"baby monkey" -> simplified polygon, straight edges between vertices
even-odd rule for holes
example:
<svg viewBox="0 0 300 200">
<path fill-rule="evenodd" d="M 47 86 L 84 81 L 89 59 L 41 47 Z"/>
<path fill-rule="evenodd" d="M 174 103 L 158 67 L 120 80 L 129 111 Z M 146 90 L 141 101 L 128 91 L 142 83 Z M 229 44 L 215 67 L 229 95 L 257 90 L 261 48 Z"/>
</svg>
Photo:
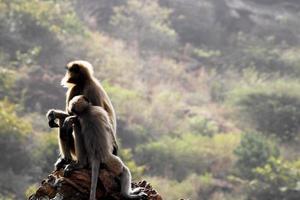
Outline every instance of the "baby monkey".
<svg viewBox="0 0 300 200">
<path fill-rule="evenodd" d="M 91 181 L 90 200 L 96 200 L 96 191 L 99 172 L 100 163 L 105 164 L 109 170 L 113 172 L 119 176 L 121 181 L 121 194 L 126 199 L 148 199 L 147 195 L 138 188 L 132 191 L 131 184 L 131 174 L 128 168 L 124 164 L 120 158 L 112 154 L 113 145 L 112 138 L 114 129 L 111 123 L 107 112 L 101 106 L 93 106 L 85 96 L 81 95 L 72 98 L 68 108 L 69 112 L 75 115 L 67 117 L 64 123 L 63 127 L 67 129 L 73 127 L 75 138 L 75 151 L 77 159 L 77 162 L 73 168 L 91 167 L 92 171 Z"/>
</svg>

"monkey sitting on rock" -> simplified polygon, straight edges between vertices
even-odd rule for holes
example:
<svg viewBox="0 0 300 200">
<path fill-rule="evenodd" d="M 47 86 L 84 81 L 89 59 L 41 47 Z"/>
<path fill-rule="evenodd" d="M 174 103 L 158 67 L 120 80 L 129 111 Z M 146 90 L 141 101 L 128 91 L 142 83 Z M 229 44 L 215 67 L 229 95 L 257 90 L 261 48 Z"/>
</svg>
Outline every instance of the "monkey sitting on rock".
<svg viewBox="0 0 300 200">
<path fill-rule="evenodd" d="M 112 138 L 114 129 L 111 123 L 107 112 L 101 106 L 93 106 L 85 96 L 81 95 L 72 98 L 69 104 L 68 111 L 74 115 L 66 118 L 63 125 L 63 129 L 73 128 L 75 139 L 75 151 L 77 158 L 77 162 L 75 166 L 78 168 L 87 167 L 85 166 L 91 167 L 92 171 L 90 196 L 90 200 L 96 200 L 96 190 L 100 163 L 105 164 L 108 169 L 118 175 L 121 181 L 121 194 L 126 199 L 139 199 L 143 200 L 148 198 L 146 194 L 142 192 L 140 188 L 138 188 L 133 191 L 131 188 L 131 174 L 128 168 L 124 164 L 120 158 L 112 154 L 113 145 Z"/>
</svg>

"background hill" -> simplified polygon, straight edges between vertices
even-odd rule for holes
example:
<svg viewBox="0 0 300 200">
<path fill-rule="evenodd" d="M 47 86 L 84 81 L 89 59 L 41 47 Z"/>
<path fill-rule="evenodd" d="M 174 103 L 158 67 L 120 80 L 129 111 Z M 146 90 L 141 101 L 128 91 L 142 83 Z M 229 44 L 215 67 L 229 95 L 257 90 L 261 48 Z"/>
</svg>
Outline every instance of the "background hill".
<svg viewBox="0 0 300 200">
<path fill-rule="evenodd" d="M 108 91 L 118 116 L 118 135 L 123 149 L 121 153 L 137 180 L 141 177 L 152 183 L 165 199 L 230 200 L 252 199 L 257 200 L 295 200 L 300 198 L 300 142 L 299 138 L 300 118 L 300 3 L 295 0 L 155 0 L 47 0 L 0 0 L 0 150 L 1 154 L 0 171 L 0 200 L 23 199 L 34 191 L 40 179 L 51 172 L 52 166 L 58 155 L 56 132 L 48 129 L 45 114 L 49 108 L 63 108 L 65 89 L 60 86 L 60 81 L 64 74 L 64 64 L 75 59 L 89 60 L 94 66 L 97 77 Z"/>
</svg>

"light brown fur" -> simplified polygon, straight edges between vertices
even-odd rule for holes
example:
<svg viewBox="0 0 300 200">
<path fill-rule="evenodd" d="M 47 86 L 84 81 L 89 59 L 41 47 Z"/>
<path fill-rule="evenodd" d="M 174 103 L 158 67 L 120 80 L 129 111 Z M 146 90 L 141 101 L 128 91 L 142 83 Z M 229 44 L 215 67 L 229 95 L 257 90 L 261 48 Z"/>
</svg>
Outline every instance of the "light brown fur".
<svg viewBox="0 0 300 200">
<path fill-rule="evenodd" d="M 66 95 L 66 112 L 57 110 L 50 110 L 46 116 L 54 116 L 51 118 L 59 118 L 59 127 L 61 127 L 64 120 L 71 113 L 67 110 L 69 106 L 70 100 L 75 96 L 79 95 L 83 95 L 88 98 L 92 105 L 102 107 L 108 114 L 109 120 L 111 124 L 112 128 L 111 134 L 112 140 L 113 152 L 116 156 L 117 154 L 118 147 L 116 139 L 116 117 L 114 109 L 110 100 L 107 94 L 102 86 L 97 79 L 93 76 L 93 68 L 91 64 L 86 61 L 79 60 L 68 63 L 66 67 L 67 71 L 61 82 L 63 86 L 68 88 Z M 66 164 L 77 157 L 75 150 L 75 142 L 71 132 L 72 129 L 66 130 L 59 128 L 59 143 L 60 153 L 62 158 L 57 161 L 55 165 L 57 169 L 61 168 L 65 164 Z"/>
</svg>

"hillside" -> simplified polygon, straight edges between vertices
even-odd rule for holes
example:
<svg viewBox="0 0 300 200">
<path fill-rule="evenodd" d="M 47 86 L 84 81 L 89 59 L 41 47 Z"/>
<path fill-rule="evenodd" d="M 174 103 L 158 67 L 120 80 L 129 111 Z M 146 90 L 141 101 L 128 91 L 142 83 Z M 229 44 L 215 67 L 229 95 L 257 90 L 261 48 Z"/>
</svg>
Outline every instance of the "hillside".
<svg viewBox="0 0 300 200">
<path fill-rule="evenodd" d="M 0 6 L 0 150 L 3 156 L 0 165 L 0 200 L 27 199 L 39 186 L 40 181 L 53 171 L 53 164 L 58 157 L 57 134 L 49 129 L 45 115 L 49 108 L 64 108 L 66 90 L 59 84 L 65 73 L 65 66 L 69 61 L 79 59 L 86 60 L 93 64 L 96 77 L 100 80 L 111 99 L 117 114 L 119 142 L 121 146 L 121 156 L 131 170 L 135 181 L 146 180 L 167 200 L 181 199 L 206 200 L 267 200 L 298 200 L 300 195 L 300 93 L 300 3 L 295 0 L 278 1 L 272 0 L 97 0 L 70 0 L 66 1 L 50 0 L 1 0 Z"/>
</svg>

